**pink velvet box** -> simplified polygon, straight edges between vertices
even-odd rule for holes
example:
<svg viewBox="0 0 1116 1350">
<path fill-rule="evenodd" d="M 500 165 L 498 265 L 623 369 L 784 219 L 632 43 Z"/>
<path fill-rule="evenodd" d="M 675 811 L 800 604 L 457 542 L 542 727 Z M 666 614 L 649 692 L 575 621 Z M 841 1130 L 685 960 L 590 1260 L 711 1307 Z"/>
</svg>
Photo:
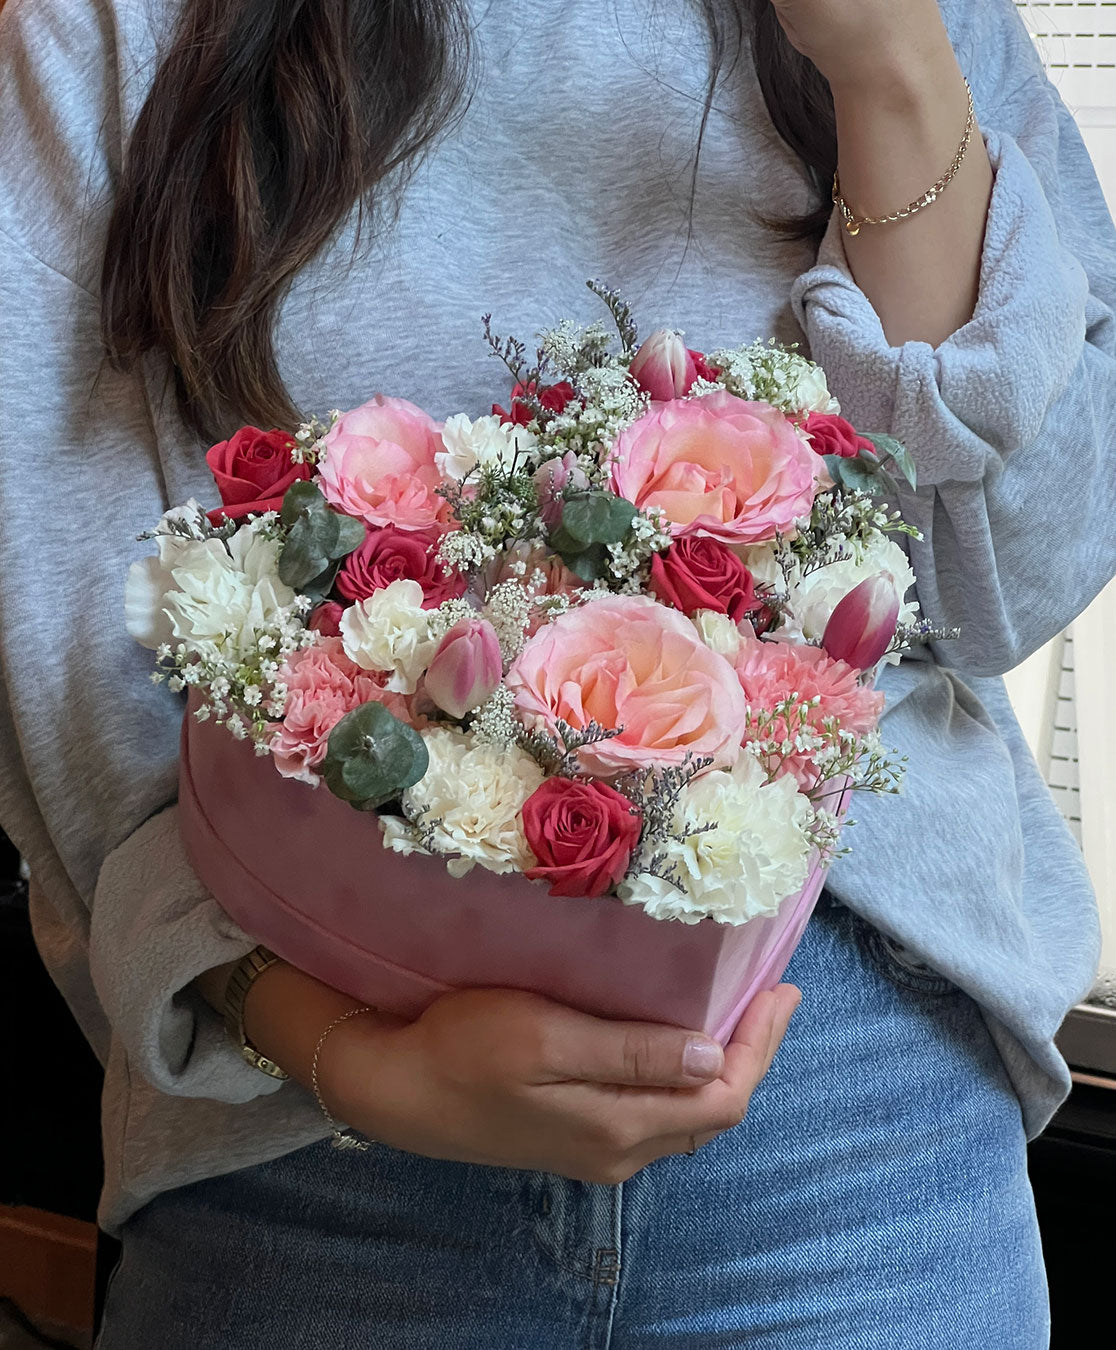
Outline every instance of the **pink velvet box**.
<svg viewBox="0 0 1116 1350">
<path fill-rule="evenodd" d="M 180 776 L 180 827 L 188 858 L 202 882 L 243 930 L 305 971 L 360 1000 L 412 1018 L 453 987 L 516 987 L 541 993 L 598 1015 L 676 1024 L 727 1041 L 753 994 L 778 984 L 822 889 L 825 869 L 815 866 L 802 892 L 785 900 L 776 916 L 732 928 L 707 919 L 694 925 L 653 919 L 640 908 L 611 899 L 550 898 L 546 887 L 516 875 L 497 876 L 478 867 L 462 880 L 450 877 L 441 859 L 385 850 L 375 815 L 359 813 L 327 791 L 279 776 L 271 761 L 215 724 L 186 716 L 183 727 Z"/>
</svg>

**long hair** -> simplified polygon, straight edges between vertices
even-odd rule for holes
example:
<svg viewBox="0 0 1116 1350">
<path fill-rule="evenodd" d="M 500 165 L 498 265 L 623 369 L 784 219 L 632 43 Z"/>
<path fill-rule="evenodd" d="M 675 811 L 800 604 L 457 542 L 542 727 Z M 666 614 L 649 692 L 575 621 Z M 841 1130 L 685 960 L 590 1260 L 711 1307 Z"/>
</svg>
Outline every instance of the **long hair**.
<svg viewBox="0 0 1116 1350">
<path fill-rule="evenodd" d="M 186 0 L 180 22 L 133 131 L 108 228 L 102 280 L 102 335 L 110 363 L 125 370 L 150 351 L 168 357 L 182 414 L 201 435 L 214 435 L 231 423 L 296 424 L 299 416 L 278 371 L 273 337 L 278 308 L 295 274 L 325 246 L 353 210 L 379 206 L 387 176 L 406 168 L 464 110 L 469 76 L 469 27 L 461 0 Z M 749 41 L 772 124 L 803 161 L 820 190 L 836 164 L 836 144 L 829 88 L 814 66 L 787 42 L 768 0 L 699 0 L 710 32 L 711 64 L 702 132 L 722 73 Z M 782 232 L 804 238 L 818 234 L 827 213 L 820 207 L 800 220 L 774 223 Z"/>
</svg>

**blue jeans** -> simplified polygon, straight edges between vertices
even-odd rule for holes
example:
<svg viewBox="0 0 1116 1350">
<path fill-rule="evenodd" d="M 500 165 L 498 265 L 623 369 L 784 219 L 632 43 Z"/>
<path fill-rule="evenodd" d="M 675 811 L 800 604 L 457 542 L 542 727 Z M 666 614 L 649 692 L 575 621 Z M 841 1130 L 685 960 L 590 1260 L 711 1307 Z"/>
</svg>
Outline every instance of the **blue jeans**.
<svg viewBox="0 0 1116 1350">
<path fill-rule="evenodd" d="M 127 1221 L 121 1261 L 111 1280 L 99 1350 L 637 1350 L 1042 1350 L 1049 1341 L 1047 1294 L 1018 1104 L 975 1004 L 947 981 L 911 964 L 868 924 L 824 896 L 787 975 L 804 989 L 803 1003 L 744 1123 L 689 1156 L 663 1158 L 618 1187 L 577 1183 L 548 1174 L 435 1161 L 379 1145 L 365 1153 L 337 1152 L 326 1140 L 268 1163 L 164 1193 Z"/>
</svg>

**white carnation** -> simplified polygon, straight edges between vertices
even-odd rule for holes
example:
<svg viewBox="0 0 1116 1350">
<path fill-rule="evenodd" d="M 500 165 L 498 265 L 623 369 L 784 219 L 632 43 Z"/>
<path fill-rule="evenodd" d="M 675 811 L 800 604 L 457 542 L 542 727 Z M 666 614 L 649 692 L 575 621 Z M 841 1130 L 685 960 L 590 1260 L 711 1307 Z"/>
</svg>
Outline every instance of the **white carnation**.
<svg viewBox="0 0 1116 1350">
<path fill-rule="evenodd" d="M 705 645 L 732 662 L 739 653 L 743 642 L 739 628 L 728 615 L 714 610 L 704 609 L 696 612 L 691 617 Z"/>
<path fill-rule="evenodd" d="M 388 673 L 387 690 L 404 694 L 412 693 L 437 650 L 439 638 L 431 632 L 431 613 L 422 607 L 424 592 L 415 580 L 398 579 L 347 609 L 340 620 L 340 630 L 346 655 L 364 670 Z"/>
<path fill-rule="evenodd" d="M 429 850 L 425 848 L 417 831 L 405 818 L 386 814 L 378 815 L 378 820 L 383 836 L 383 846 L 404 856 L 415 854 L 429 855 Z"/>
<path fill-rule="evenodd" d="M 617 893 L 625 903 L 642 905 L 652 917 L 694 923 L 706 917 L 732 925 L 775 914 L 784 899 L 800 891 L 809 874 L 811 846 L 807 831 L 814 815 L 810 803 L 797 790 L 794 778 L 788 774 L 769 784 L 755 757 L 745 754 L 731 771 L 712 771 L 688 784 L 678 804 L 675 825 L 680 835 L 687 827 L 701 832 L 654 845 L 684 885 L 681 889 L 646 871 L 621 883 Z"/>
<path fill-rule="evenodd" d="M 775 545 L 771 542 L 746 547 L 741 555 L 757 589 L 762 588 L 780 595 L 785 591 L 786 587 L 784 574 L 776 553 Z"/>
<path fill-rule="evenodd" d="M 859 584 L 872 576 L 888 573 L 893 577 L 902 599 L 898 621 L 907 624 L 918 617 L 917 602 L 904 599 L 915 584 L 915 578 L 905 551 L 891 535 L 879 532 L 861 552 L 859 557 L 824 565 L 795 580 L 789 595 L 789 603 L 796 623 L 807 640 L 819 641 L 837 604 Z"/>
<path fill-rule="evenodd" d="M 432 727 L 421 732 L 429 754 L 429 767 L 420 781 L 402 795 L 409 817 L 429 833 L 424 836 L 436 852 L 458 855 L 446 865 L 453 875 L 462 876 L 476 864 L 498 873 L 526 870 L 536 862 L 525 841 L 520 815 L 523 805 L 545 778 L 537 763 L 519 747 L 503 747 L 484 742 L 454 728 Z M 393 847 L 400 847 L 393 836 L 385 839 Z"/>
<path fill-rule="evenodd" d="M 296 594 L 278 578 L 279 541 L 262 536 L 252 524 L 246 524 L 226 541 L 215 539 L 197 540 L 161 535 L 157 538 L 160 558 L 148 560 L 130 574 L 126 606 L 130 610 L 129 629 L 134 635 L 139 627 L 140 595 L 162 612 L 162 620 L 154 614 L 146 636 L 182 642 L 207 660 L 237 661 L 255 652 L 259 635 L 279 623 Z"/>
<path fill-rule="evenodd" d="M 476 468 L 499 464 L 510 465 L 518 452 L 522 456 L 531 456 L 537 448 L 537 437 L 526 428 L 504 423 L 500 417 L 493 415 L 482 416 L 474 421 L 464 414 L 456 414 L 447 419 L 442 432 L 442 439 L 445 451 L 435 453 L 435 462 L 439 472 L 448 478 L 461 481 Z"/>
</svg>

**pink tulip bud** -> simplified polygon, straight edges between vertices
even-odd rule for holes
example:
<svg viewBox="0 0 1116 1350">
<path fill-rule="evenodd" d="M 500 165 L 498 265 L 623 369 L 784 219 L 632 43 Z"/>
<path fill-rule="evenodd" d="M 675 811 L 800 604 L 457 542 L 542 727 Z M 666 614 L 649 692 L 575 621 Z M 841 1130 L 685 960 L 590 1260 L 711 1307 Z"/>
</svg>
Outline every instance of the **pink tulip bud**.
<svg viewBox="0 0 1116 1350">
<path fill-rule="evenodd" d="M 653 400 L 664 401 L 684 397 L 698 377 L 699 371 L 693 354 L 686 348 L 678 333 L 661 328 L 647 338 L 635 355 L 629 369 L 640 388 L 649 394 Z"/>
<path fill-rule="evenodd" d="M 585 491 L 590 484 L 585 473 L 578 465 L 575 453 L 569 450 L 564 456 L 544 462 L 534 474 L 533 480 L 538 496 L 540 516 L 548 529 L 553 529 L 560 522 L 562 510 L 562 495 L 567 489 L 571 492 Z"/>
<path fill-rule="evenodd" d="M 891 573 L 882 573 L 870 577 L 860 583 L 836 605 L 826 625 L 821 644 L 829 655 L 861 670 L 867 670 L 876 665 L 886 651 L 896 631 L 901 598 Z"/>
<path fill-rule="evenodd" d="M 425 675 L 425 691 L 437 706 L 454 718 L 460 718 L 486 701 L 499 685 L 502 675 L 502 661 L 499 643 L 495 630 L 487 620 L 479 618 L 465 618 L 454 625 L 444 636 Z"/>
</svg>

